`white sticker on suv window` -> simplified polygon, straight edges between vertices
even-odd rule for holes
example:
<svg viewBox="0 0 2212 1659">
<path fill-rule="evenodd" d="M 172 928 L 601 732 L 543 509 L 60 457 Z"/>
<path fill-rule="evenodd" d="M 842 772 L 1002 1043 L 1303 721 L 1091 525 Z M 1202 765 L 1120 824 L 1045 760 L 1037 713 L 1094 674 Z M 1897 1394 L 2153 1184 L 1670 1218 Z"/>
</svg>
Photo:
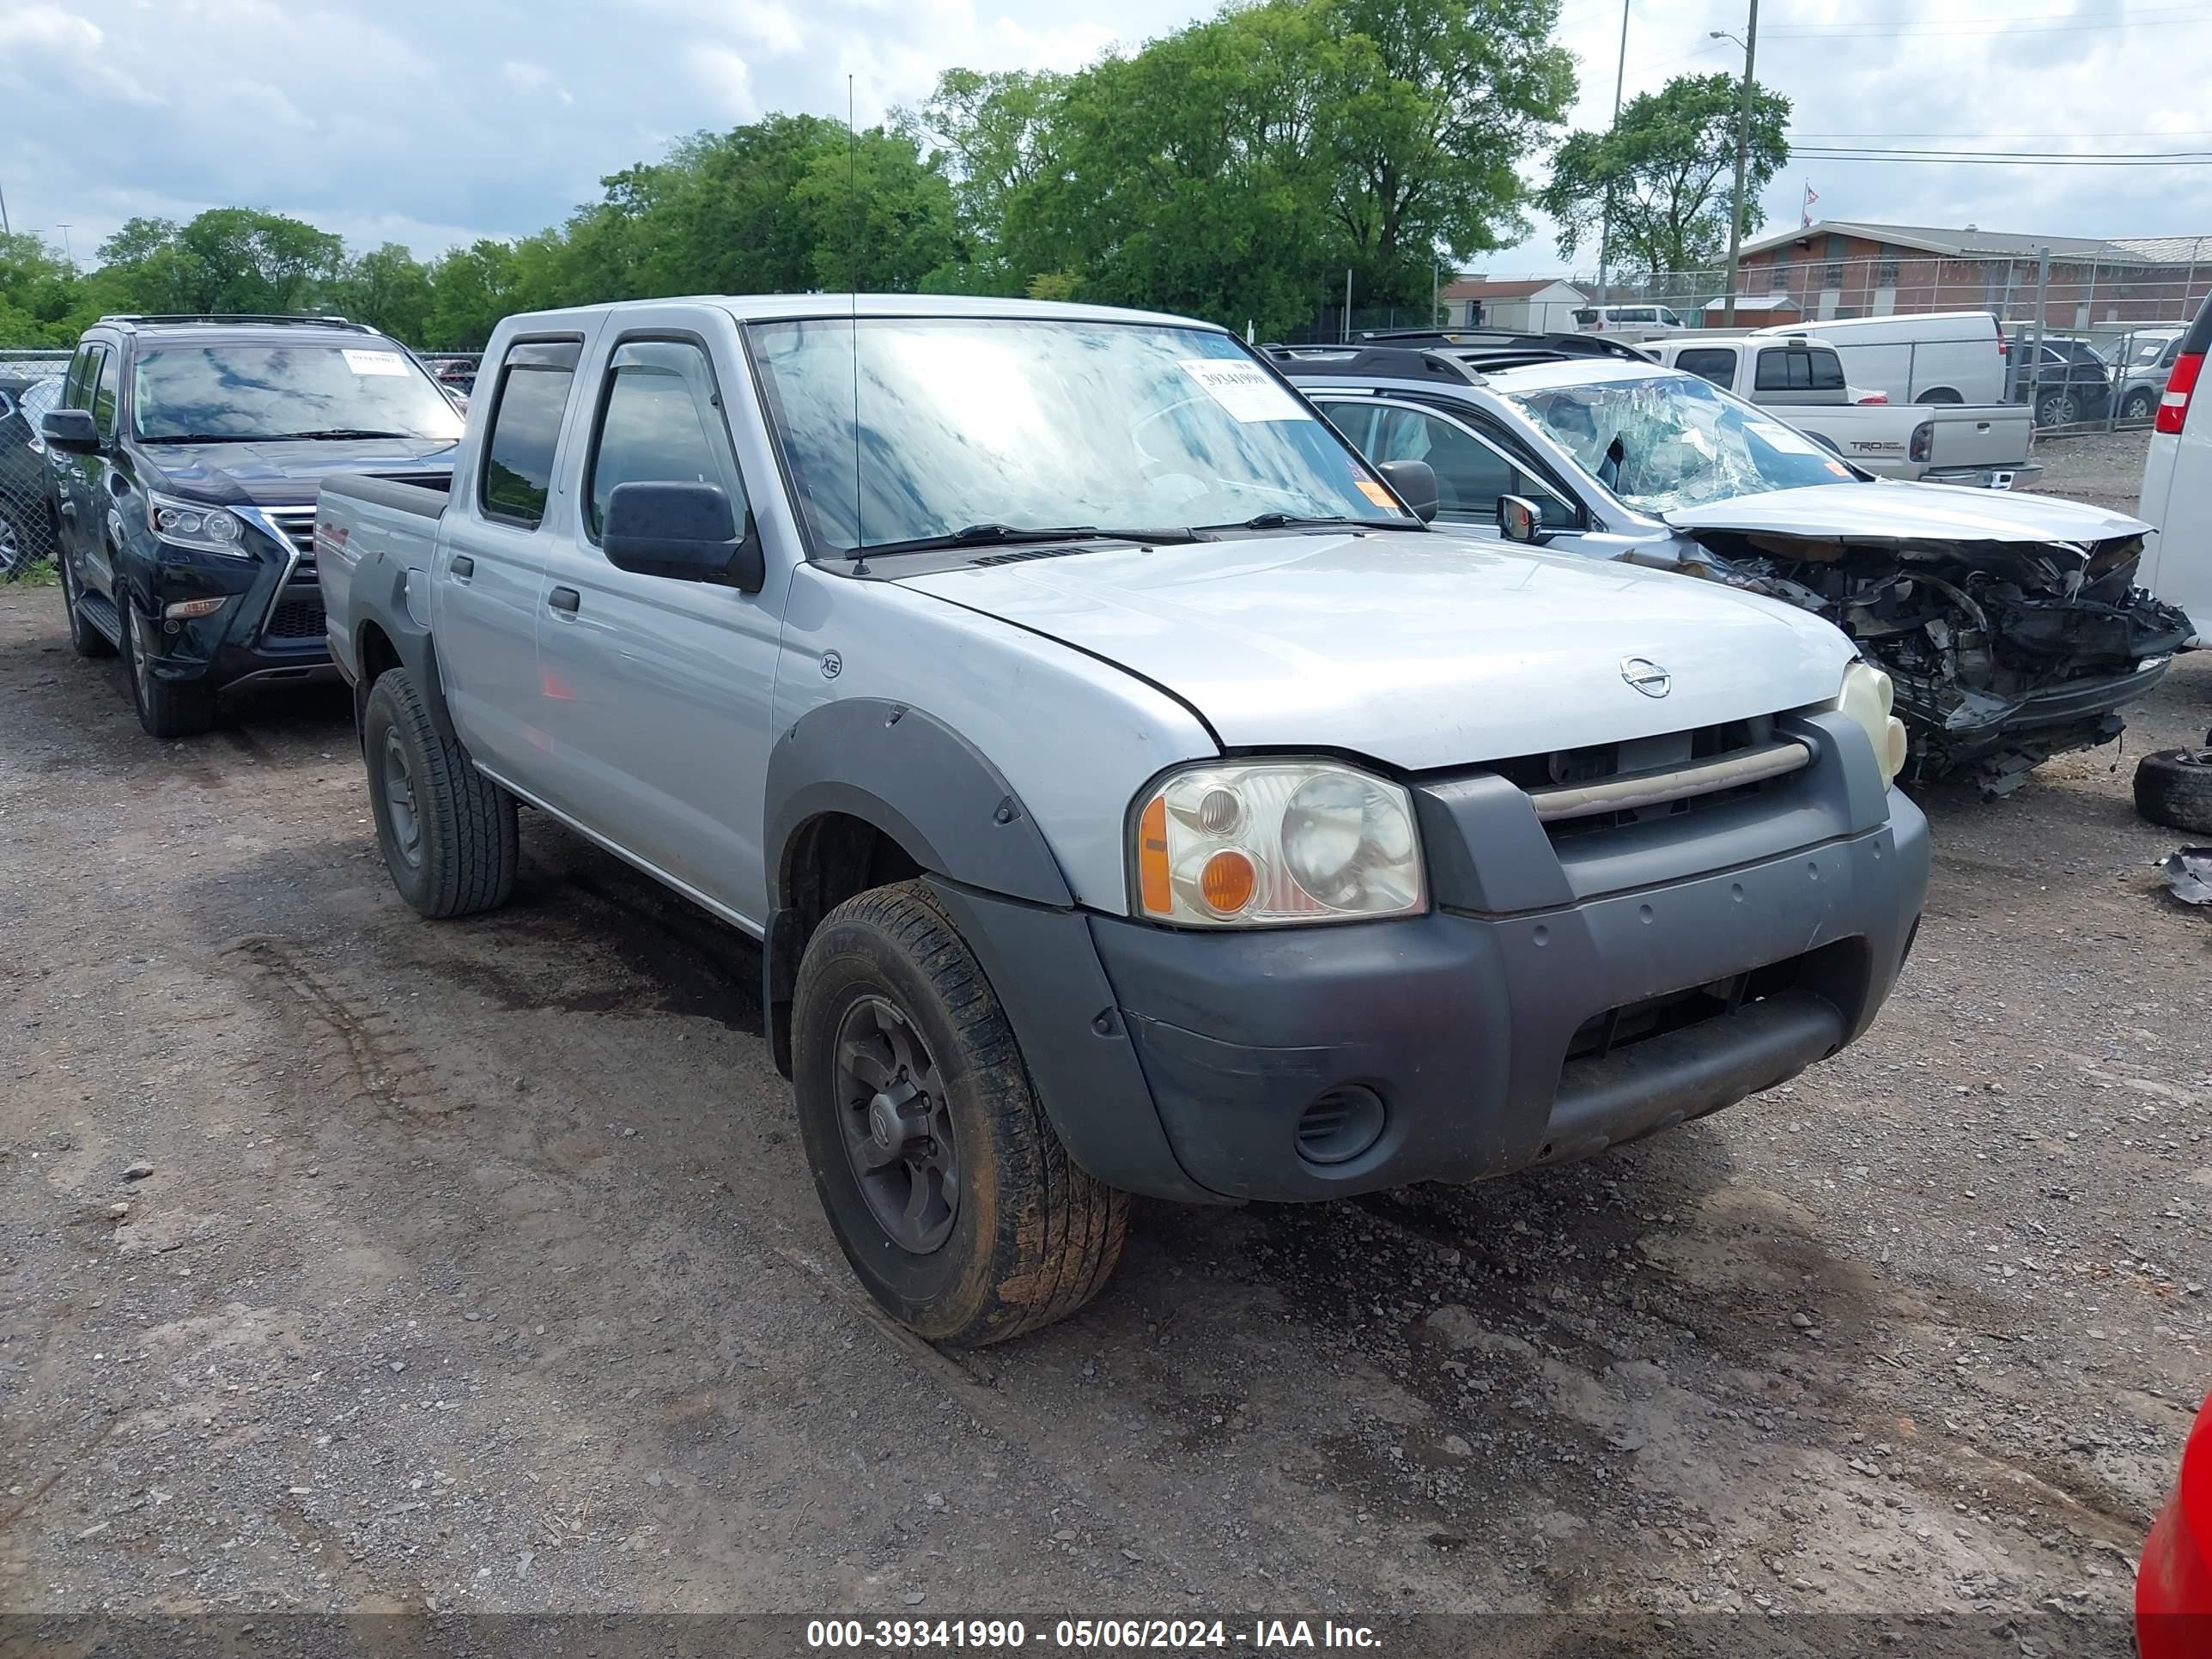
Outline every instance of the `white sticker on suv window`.
<svg viewBox="0 0 2212 1659">
<path fill-rule="evenodd" d="M 1255 363 L 1232 359 L 1178 359 L 1182 369 L 1240 423 L 1311 419 L 1308 412 L 1284 388 Z"/>
<path fill-rule="evenodd" d="M 344 349 L 342 354 L 349 368 L 357 375 L 404 375 L 407 372 L 406 359 L 398 352 Z"/>
<path fill-rule="evenodd" d="M 1789 428 L 1771 422 L 1753 422 L 1746 423 L 1746 429 L 1756 434 L 1771 447 L 1786 453 L 1818 457 L 1823 456 L 1827 453 L 1803 435 Z"/>
</svg>

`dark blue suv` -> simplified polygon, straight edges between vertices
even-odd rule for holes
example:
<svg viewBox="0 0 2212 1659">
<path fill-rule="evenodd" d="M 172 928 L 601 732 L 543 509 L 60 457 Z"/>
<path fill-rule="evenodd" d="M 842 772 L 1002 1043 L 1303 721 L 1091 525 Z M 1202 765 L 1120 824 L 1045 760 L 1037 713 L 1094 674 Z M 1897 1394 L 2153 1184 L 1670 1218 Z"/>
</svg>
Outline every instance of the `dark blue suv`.
<svg viewBox="0 0 2212 1659">
<path fill-rule="evenodd" d="M 85 657 L 124 653 L 140 722 L 154 737 L 191 736 L 213 724 L 219 690 L 240 683 L 306 680 L 332 676 L 313 545 L 315 495 L 325 474 L 364 472 L 425 483 L 442 479 L 464 422 L 452 399 L 406 348 L 369 328 L 332 317 L 106 316 L 83 333 L 56 408 L 44 417 L 51 508 L 73 647 Z"/>
</svg>

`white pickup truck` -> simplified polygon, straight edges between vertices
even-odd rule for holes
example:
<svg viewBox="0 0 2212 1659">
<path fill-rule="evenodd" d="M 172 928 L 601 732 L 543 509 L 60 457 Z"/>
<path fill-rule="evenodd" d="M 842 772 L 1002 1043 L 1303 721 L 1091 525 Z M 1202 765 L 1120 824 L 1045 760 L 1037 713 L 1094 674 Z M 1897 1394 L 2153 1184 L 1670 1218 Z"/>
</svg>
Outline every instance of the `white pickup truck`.
<svg viewBox="0 0 2212 1659">
<path fill-rule="evenodd" d="M 1158 314 L 996 300 L 843 295 L 640 301 L 512 318 L 493 333 L 448 488 L 362 476 L 323 484 L 315 532 L 333 657 L 356 690 L 375 832 L 399 894 L 426 916 L 491 909 L 509 894 L 519 859 L 517 803 L 569 825 L 761 942 L 761 1012 L 833 1231 L 871 1293 L 926 1337 L 974 1344 L 1030 1330 L 1081 1307 L 1112 1271 L 1131 1192 L 1199 1203 L 1325 1199 L 1424 1181 L 1466 1182 L 1597 1152 L 1767 1090 L 1857 1037 L 1890 992 L 1918 921 L 1929 861 L 1924 818 L 1893 783 L 1906 752 L 1888 681 L 1826 620 L 1742 588 L 1431 527 L 1438 486 L 1425 461 L 1367 465 L 1273 367 L 1224 329 Z"/>
<path fill-rule="evenodd" d="M 2009 489 L 2039 478 L 2042 467 L 2029 459 L 2033 434 L 2031 410 L 2021 404 L 1966 405 L 1953 403 L 1912 404 L 1854 401 L 1834 345 L 1818 338 L 1692 336 L 1644 342 L 1638 348 L 1663 365 L 1692 374 L 1778 416 L 1869 472 L 1906 480 Z"/>
</svg>

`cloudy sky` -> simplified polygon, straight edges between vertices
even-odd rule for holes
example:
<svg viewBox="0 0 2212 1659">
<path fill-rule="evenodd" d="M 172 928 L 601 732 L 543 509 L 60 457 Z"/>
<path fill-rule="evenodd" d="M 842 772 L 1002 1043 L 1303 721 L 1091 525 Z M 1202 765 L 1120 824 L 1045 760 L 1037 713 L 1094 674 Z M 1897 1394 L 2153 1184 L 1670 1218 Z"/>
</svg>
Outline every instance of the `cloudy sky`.
<svg viewBox="0 0 2212 1659">
<path fill-rule="evenodd" d="M 82 261 L 125 219 L 238 203 L 296 214 L 365 245 L 395 239 L 428 255 L 459 240 L 531 233 L 596 193 L 599 176 L 660 153 L 675 137 L 783 109 L 842 115 L 849 73 L 863 123 L 924 94 L 944 66 L 1076 68 L 1116 42 L 1131 46 L 1210 10 L 1188 0 L 0 0 L 0 185 L 14 228 L 69 241 Z M 2212 149 L 2212 115 L 2197 112 L 2212 43 L 2212 0 L 1765 0 L 1759 78 L 1792 97 L 1804 140 L 2086 150 Z M 1802 161 L 1768 191 L 1769 224 L 1793 223 L 1806 182 L 1820 192 L 1817 216 L 2074 235 L 2212 234 L 2203 168 L 1999 167 Z M 1742 28 L 1747 0 L 1630 0 L 1626 93 L 1656 88 L 1673 75 L 1738 66 L 1739 49 L 1706 32 Z M 1584 66 L 1577 125 L 1602 125 L 1610 111 L 1621 0 L 1565 0 L 1559 33 Z M 1563 269 L 1542 228 L 1524 243 L 1479 262 L 1494 276 Z"/>
</svg>

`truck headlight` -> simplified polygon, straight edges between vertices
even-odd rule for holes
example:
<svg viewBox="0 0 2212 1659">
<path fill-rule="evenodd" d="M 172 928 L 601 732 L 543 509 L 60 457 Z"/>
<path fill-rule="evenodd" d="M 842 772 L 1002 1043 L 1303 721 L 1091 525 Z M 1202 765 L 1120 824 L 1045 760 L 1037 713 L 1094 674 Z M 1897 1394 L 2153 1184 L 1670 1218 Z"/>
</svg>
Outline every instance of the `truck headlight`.
<svg viewBox="0 0 2212 1659">
<path fill-rule="evenodd" d="M 1855 660 L 1847 667 L 1841 690 L 1830 707 L 1850 717 L 1868 732 L 1886 786 L 1893 782 L 1902 769 L 1907 756 L 1908 739 L 1903 722 L 1892 713 L 1894 702 L 1893 686 L 1889 675 L 1862 660 Z"/>
<path fill-rule="evenodd" d="M 149 493 L 148 498 L 149 527 L 158 538 L 173 545 L 234 556 L 252 556 L 241 544 L 242 527 L 240 519 L 225 509 Z"/>
<path fill-rule="evenodd" d="M 1334 762 L 1268 759 L 1202 763 L 1166 777 L 1140 804 L 1135 820 L 1136 913 L 1142 917 L 1196 927 L 1282 926 L 1416 914 L 1426 908 L 1422 867 L 1410 795 L 1401 786 Z"/>
</svg>

